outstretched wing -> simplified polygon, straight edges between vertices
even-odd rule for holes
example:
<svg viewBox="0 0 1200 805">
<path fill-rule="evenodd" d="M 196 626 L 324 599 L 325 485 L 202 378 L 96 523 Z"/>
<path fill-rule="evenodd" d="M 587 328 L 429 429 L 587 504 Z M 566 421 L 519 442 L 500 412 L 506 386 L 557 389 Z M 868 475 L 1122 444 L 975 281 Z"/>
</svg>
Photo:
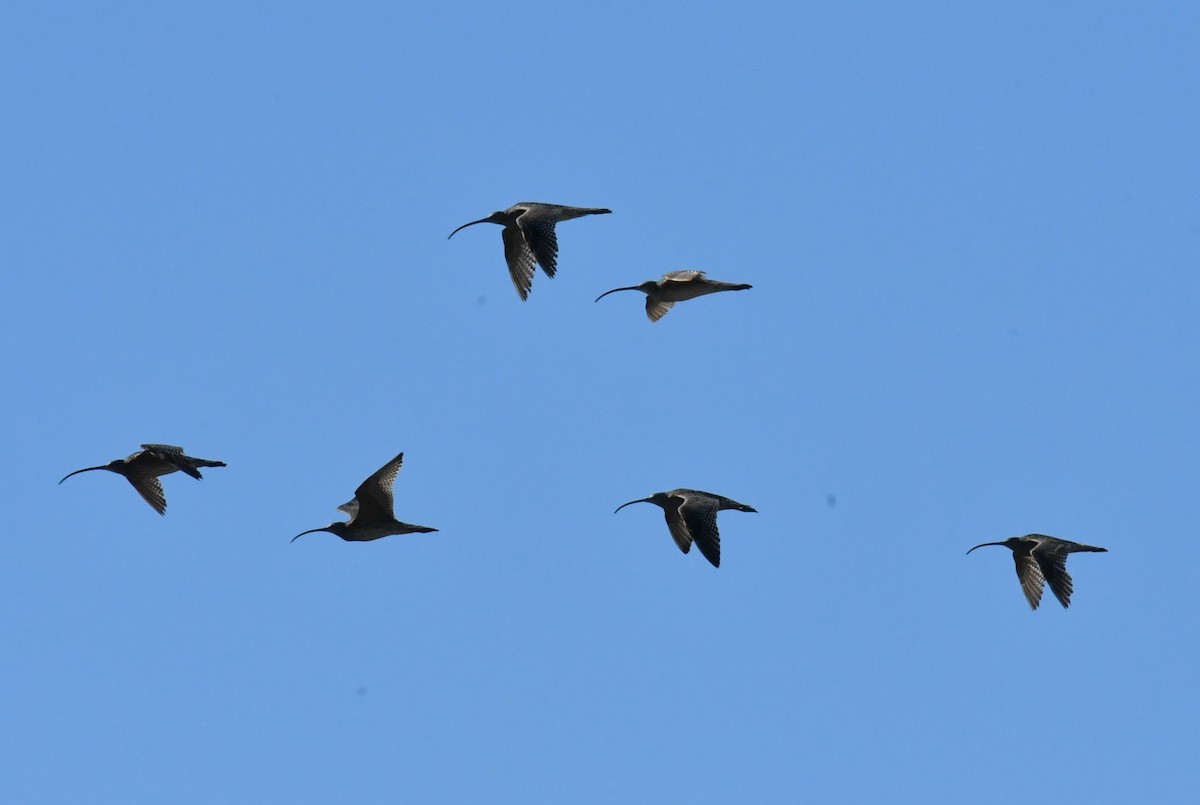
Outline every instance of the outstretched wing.
<svg viewBox="0 0 1200 805">
<path fill-rule="evenodd" d="M 536 216 L 527 211 L 517 218 L 517 223 L 524 235 L 525 242 L 546 274 L 550 277 L 554 277 L 556 272 L 556 260 L 558 252 L 558 248 L 555 230 L 555 220 L 546 217 Z"/>
<path fill-rule="evenodd" d="M 520 228 L 514 225 L 504 226 L 502 233 L 504 245 L 505 257 L 513 284 L 522 300 L 527 299 L 529 293 L 536 264 L 536 258 L 526 243 L 526 239 Z"/>
<path fill-rule="evenodd" d="M 671 282 L 685 282 L 704 277 L 705 272 L 697 270 L 679 270 L 662 274 L 664 280 Z"/>
<path fill-rule="evenodd" d="M 1022 554 L 1014 551 L 1013 555 L 1016 566 L 1016 572 L 1026 598 L 1032 609 L 1038 608 L 1043 592 L 1044 578 L 1038 562 L 1029 554 Z"/>
<path fill-rule="evenodd" d="M 687 554 L 690 550 L 693 540 L 680 513 L 679 508 L 683 502 L 682 498 L 673 497 L 668 500 L 668 505 L 664 507 L 665 518 L 671 535 L 675 543 L 683 553 Z"/>
<path fill-rule="evenodd" d="M 1025 539 L 1037 543 L 1031 553 L 1051 590 L 1064 608 L 1069 607 L 1070 598 L 1073 592 L 1073 581 L 1066 569 L 1066 560 L 1069 553 L 1082 552 L 1107 552 L 1107 549 L 1038 534 L 1030 534 Z"/>
<path fill-rule="evenodd" d="M 1073 582 L 1065 566 L 1067 552 L 1049 550 L 1047 545 L 1034 550 L 1033 555 L 1043 576 L 1057 599 L 1064 608 L 1068 608 L 1073 589 Z"/>
<path fill-rule="evenodd" d="M 646 314 L 651 322 L 656 322 L 660 319 L 674 306 L 674 302 L 668 301 L 658 301 L 647 295 L 645 306 L 646 308 Z"/>
<path fill-rule="evenodd" d="M 369 477 L 356 489 L 355 499 L 338 508 L 349 513 L 349 507 L 357 501 L 356 511 L 350 517 L 361 516 L 364 521 L 393 520 L 393 487 L 395 479 L 402 464 L 403 456 L 402 452 Z"/>
<path fill-rule="evenodd" d="M 703 556 L 715 567 L 720 566 L 720 538 L 717 526 L 717 501 L 711 498 L 691 493 L 683 493 L 679 511 L 688 531 Z"/>
<path fill-rule="evenodd" d="M 157 477 L 145 475 L 131 475 L 126 478 L 143 499 L 160 515 L 165 515 L 166 504 L 164 492 L 161 483 Z"/>
</svg>

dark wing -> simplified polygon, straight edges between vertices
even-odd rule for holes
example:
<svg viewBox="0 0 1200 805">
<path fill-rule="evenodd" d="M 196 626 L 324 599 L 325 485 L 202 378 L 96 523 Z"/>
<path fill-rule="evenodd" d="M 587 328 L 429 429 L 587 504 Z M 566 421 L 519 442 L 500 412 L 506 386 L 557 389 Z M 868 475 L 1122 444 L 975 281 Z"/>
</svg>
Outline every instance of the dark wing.
<svg viewBox="0 0 1200 805">
<path fill-rule="evenodd" d="M 679 511 L 679 507 L 683 502 L 682 498 L 673 497 L 668 500 L 668 504 L 664 509 L 665 517 L 671 536 L 681 551 L 686 554 L 690 551 L 693 540 Z"/>
<path fill-rule="evenodd" d="M 162 444 L 153 444 L 142 444 L 141 448 L 155 453 L 160 457 L 166 460 L 173 457 L 183 457 L 184 453 L 183 449 L 177 446 Z"/>
<path fill-rule="evenodd" d="M 355 498 L 337 507 L 337 509 L 346 513 L 349 517 L 351 521 L 358 516 L 359 508 L 359 502 L 357 498 Z"/>
<path fill-rule="evenodd" d="M 1042 596 L 1044 578 L 1038 562 L 1029 554 L 1021 554 L 1014 551 L 1013 555 L 1016 566 L 1017 575 L 1026 598 L 1032 609 L 1037 610 Z"/>
<path fill-rule="evenodd" d="M 358 505 L 352 517 L 360 515 L 365 522 L 394 519 L 393 510 L 393 487 L 395 479 L 402 464 L 403 454 L 402 452 L 368 478 L 356 489 L 355 496 Z M 349 507 L 356 501 L 351 501 L 338 508 L 349 513 Z"/>
<path fill-rule="evenodd" d="M 517 218 L 517 223 L 524 235 L 525 242 L 546 274 L 550 277 L 554 277 L 556 272 L 556 260 L 558 252 L 554 220 L 543 217 L 532 217 L 528 211 Z"/>
<path fill-rule="evenodd" d="M 657 301 L 648 295 L 646 299 L 646 313 L 651 322 L 655 322 L 662 318 L 674 305 L 674 302 L 666 301 Z"/>
<path fill-rule="evenodd" d="M 720 540 L 717 524 L 717 503 L 714 499 L 689 493 L 682 495 L 683 501 L 679 507 L 679 513 L 683 519 L 688 531 L 703 556 L 715 567 L 720 566 Z"/>
<path fill-rule="evenodd" d="M 1052 552 L 1039 548 L 1032 553 L 1042 574 L 1049 585 L 1052 592 L 1064 608 L 1069 607 L 1070 597 L 1073 591 L 1073 582 L 1065 567 L 1067 552 Z"/>
<path fill-rule="evenodd" d="M 146 451 L 162 461 L 173 466 L 194 478 L 198 479 L 202 477 L 198 470 L 184 453 L 182 447 L 162 444 L 144 444 L 140 446 Z"/>
<path fill-rule="evenodd" d="M 1073 582 L 1065 566 L 1068 554 L 1081 550 L 1099 550 L 1093 547 L 1055 538 L 1032 534 L 1037 543 L 1031 553 L 1051 590 L 1064 608 L 1069 607 L 1070 598 L 1073 592 Z"/>
<path fill-rule="evenodd" d="M 130 483 L 143 499 L 160 515 L 165 515 L 166 503 L 163 487 L 156 476 L 134 474 L 126 477 Z"/>
<path fill-rule="evenodd" d="M 536 259 L 533 253 L 527 245 L 521 229 L 514 225 L 504 226 L 502 233 L 505 251 L 505 257 L 513 284 L 522 300 L 527 299 L 529 293 L 536 264 Z"/>
<path fill-rule="evenodd" d="M 1025 538 L 1037 542 L 1031 553 L 1050 588 L 1063 607 L 1067 609 L 1073 590 L 1073 582 L 1065 566 L 1068 554 L 1076 552 L 1106 552 L 1107 549 L 1033 533 Z"/>
</svg>

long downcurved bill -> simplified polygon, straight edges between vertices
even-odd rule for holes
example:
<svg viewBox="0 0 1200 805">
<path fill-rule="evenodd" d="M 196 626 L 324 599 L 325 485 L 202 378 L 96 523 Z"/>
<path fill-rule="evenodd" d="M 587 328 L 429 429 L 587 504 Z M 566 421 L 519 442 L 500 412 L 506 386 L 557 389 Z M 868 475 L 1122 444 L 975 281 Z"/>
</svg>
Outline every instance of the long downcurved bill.
<svg viewBox="0 0 1200 805">
<path fill-rule="evenodd" d="M 641 290 L 640 286 L 631 286 L 629 287 L 625 287 L 612 289 L 604 293 L 597 297 L 594 301 L 597 302 L 602 298 L 614 292 L 620 291 L 637 290 Z"/>
<path fill-rule="evenodd" d="M 983 543 L 975 546 L 966 552 L 968 554 L 979 547 L 990 546 L 1004 546 L 1004 542 L 991 542 L 989 543 Z"/>
<path fill-rule="evenodd" d="M 95 466 L 97 467 L 82 468 L 84 469 L 77 470 L 63 477 L 58 483 L 60 484 L 68 478 L 76 474 L 89 471 L 96 470 L 104 470 L 109 468 L 104 466 Z"/>
<path fill-rule="evenodd" d="M 325 528 L 318 528 L 302 532 L 291 539 L 290 542 L 293 542 L 301 536 L 306 534 L 318 532 L 323 531 L 329 530 Z"/>
<path fill-rule="evenodd" d="M 464 228 L 480 223 L 488 223 L 492 222 L 490 215 L 489 217 L 470 222 L 462 225 L 451 232 L 447 239 L 452 238 L 454 234 Z"/>
<path fill-rule="evenodd" d="M 623 508 L 634 503 L 641 502 L 652 502 L 650 498 L 640 499 L 628 502 L 618 507 L 614 510 L 614 514 L 619 511 Z"/>
</svg>

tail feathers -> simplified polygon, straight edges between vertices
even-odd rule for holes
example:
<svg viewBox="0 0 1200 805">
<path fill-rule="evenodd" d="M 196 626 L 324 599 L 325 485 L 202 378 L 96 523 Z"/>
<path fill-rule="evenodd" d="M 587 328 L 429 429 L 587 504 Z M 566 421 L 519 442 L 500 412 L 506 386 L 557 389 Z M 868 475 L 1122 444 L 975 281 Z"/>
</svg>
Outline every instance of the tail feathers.
<svg viewBox="0 0 1200 805">
<path fill-rule="evenodd" d="M 188 475 L 196 479 L 202 479 L 202 475 L 199 471 L 198 467 L 223 467 L 227 466 L 225 462 L 188 457 L 187 460 L 178 464 L 179 469 Z"/>
</svg>

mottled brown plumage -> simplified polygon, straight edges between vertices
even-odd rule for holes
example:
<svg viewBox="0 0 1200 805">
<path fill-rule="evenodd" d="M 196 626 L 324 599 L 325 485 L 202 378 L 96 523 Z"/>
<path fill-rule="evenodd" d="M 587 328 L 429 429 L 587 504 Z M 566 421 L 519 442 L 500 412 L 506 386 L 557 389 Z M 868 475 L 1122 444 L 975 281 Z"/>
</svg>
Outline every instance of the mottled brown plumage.
<svg viewBox="0 0 1200 805">
<path fill-rule="evenodd" d="M 651 322 L 656 322 L 670 310 L 676 302 L 689 300 L 704 295 L 725 291 L 738 291 L 752 288 L 750 284 L 737 284 L 707 279 L 704 272 L 696 270 L 683 270 L 665 273 L 660 281 L 649 280 L 636 286 L 617 288 L 607 291 L 595 299 L 596 303 L 605 296 L 614 292 L 636 290 L 647 294 L 645 305 L 646 314 Z"/>
<path fill-rule="evenodd" d="M 1012 549 L 1018 578 L 1025 596 L 1032 609 L 1038 609 L 1045 583 L 1049 583 L 1051 590 L 1064 608 L 1068 608 L 1073 590 L 1073 582 L 1065 567 L 1067 554 L 1078 552 L 1107 552 L 1106 548 L 1092 546 L 1038 534 L 1029 534 L 1021 537 L 1013 537 L 1000 542 L 985 543 L 972 547 L 967 554 L 979 547 L 991 545 L 1001 545 Z"/>
<path fill-rule="evenodd" d="M 142 449 L 123 459 L 116 459 L 105 465 L 79 469 L 60 479 L 59 484 L 75 474 L 96 470 L 107 470 L 124 476 L 147 503 L 161 515 L 165 515 L 166 503 L 164 492 L 159 477 L 179 470 L 197 479 L 202 479 L 199 467 L 225 467 L 226 463 L 187 456 L 181 447 L 162 444 L 142 444 Z"/>
<path fill-rule="evenodd" d="M 534 202 L 521 202 L 505 210 L 495 212 L 485 218 L 462 225 L 449 234 L 448 239 L 463 228 L 480 223 L 495 223 L 503 226 L 502 235 L 506 260 L 513 284 L 523 301 L 528 298 L 536 265 L 540 265 L 549 278 L 555 276 L 558 250 L 555 228 L 556 223 L 587 215 L 612 213 L 608 208 L 585 208 Z"/>
<path fill-rule="evenodd" d="M 720 538 L 717 526 L 717 512 L 726 509 L 734 509 L 746 512 L 757 512 L 754 508 L 725 497 L 711 493 L 687 489 L 676 489 L 669 492 L 658 492 L 648 498 L 631 501 L 618 507 L 614 513 L 624 507 L 639 502 L 650 502 L 663 508 L 670 533 L 682 553 L 688 553 L 693 542 L 708 561 L 715 567 L 720 567 Z"/>
<path fill-rule="evenodd" d="M 292 538 L 293 543 L 301 535 L 322 531 L 330 532 L 347 541 L 368 541 L 399 534 L 436 532 L 435 528 L 408 524 L 396 520 L 393 513 L 393 485 L 403 460 L 402 452 L 369 477 L 356 489 L 354 498 L 336 508 L 349 515 L 350 520 L 334 522 L 325 527 L 304 531 Z"/>
</svg>

